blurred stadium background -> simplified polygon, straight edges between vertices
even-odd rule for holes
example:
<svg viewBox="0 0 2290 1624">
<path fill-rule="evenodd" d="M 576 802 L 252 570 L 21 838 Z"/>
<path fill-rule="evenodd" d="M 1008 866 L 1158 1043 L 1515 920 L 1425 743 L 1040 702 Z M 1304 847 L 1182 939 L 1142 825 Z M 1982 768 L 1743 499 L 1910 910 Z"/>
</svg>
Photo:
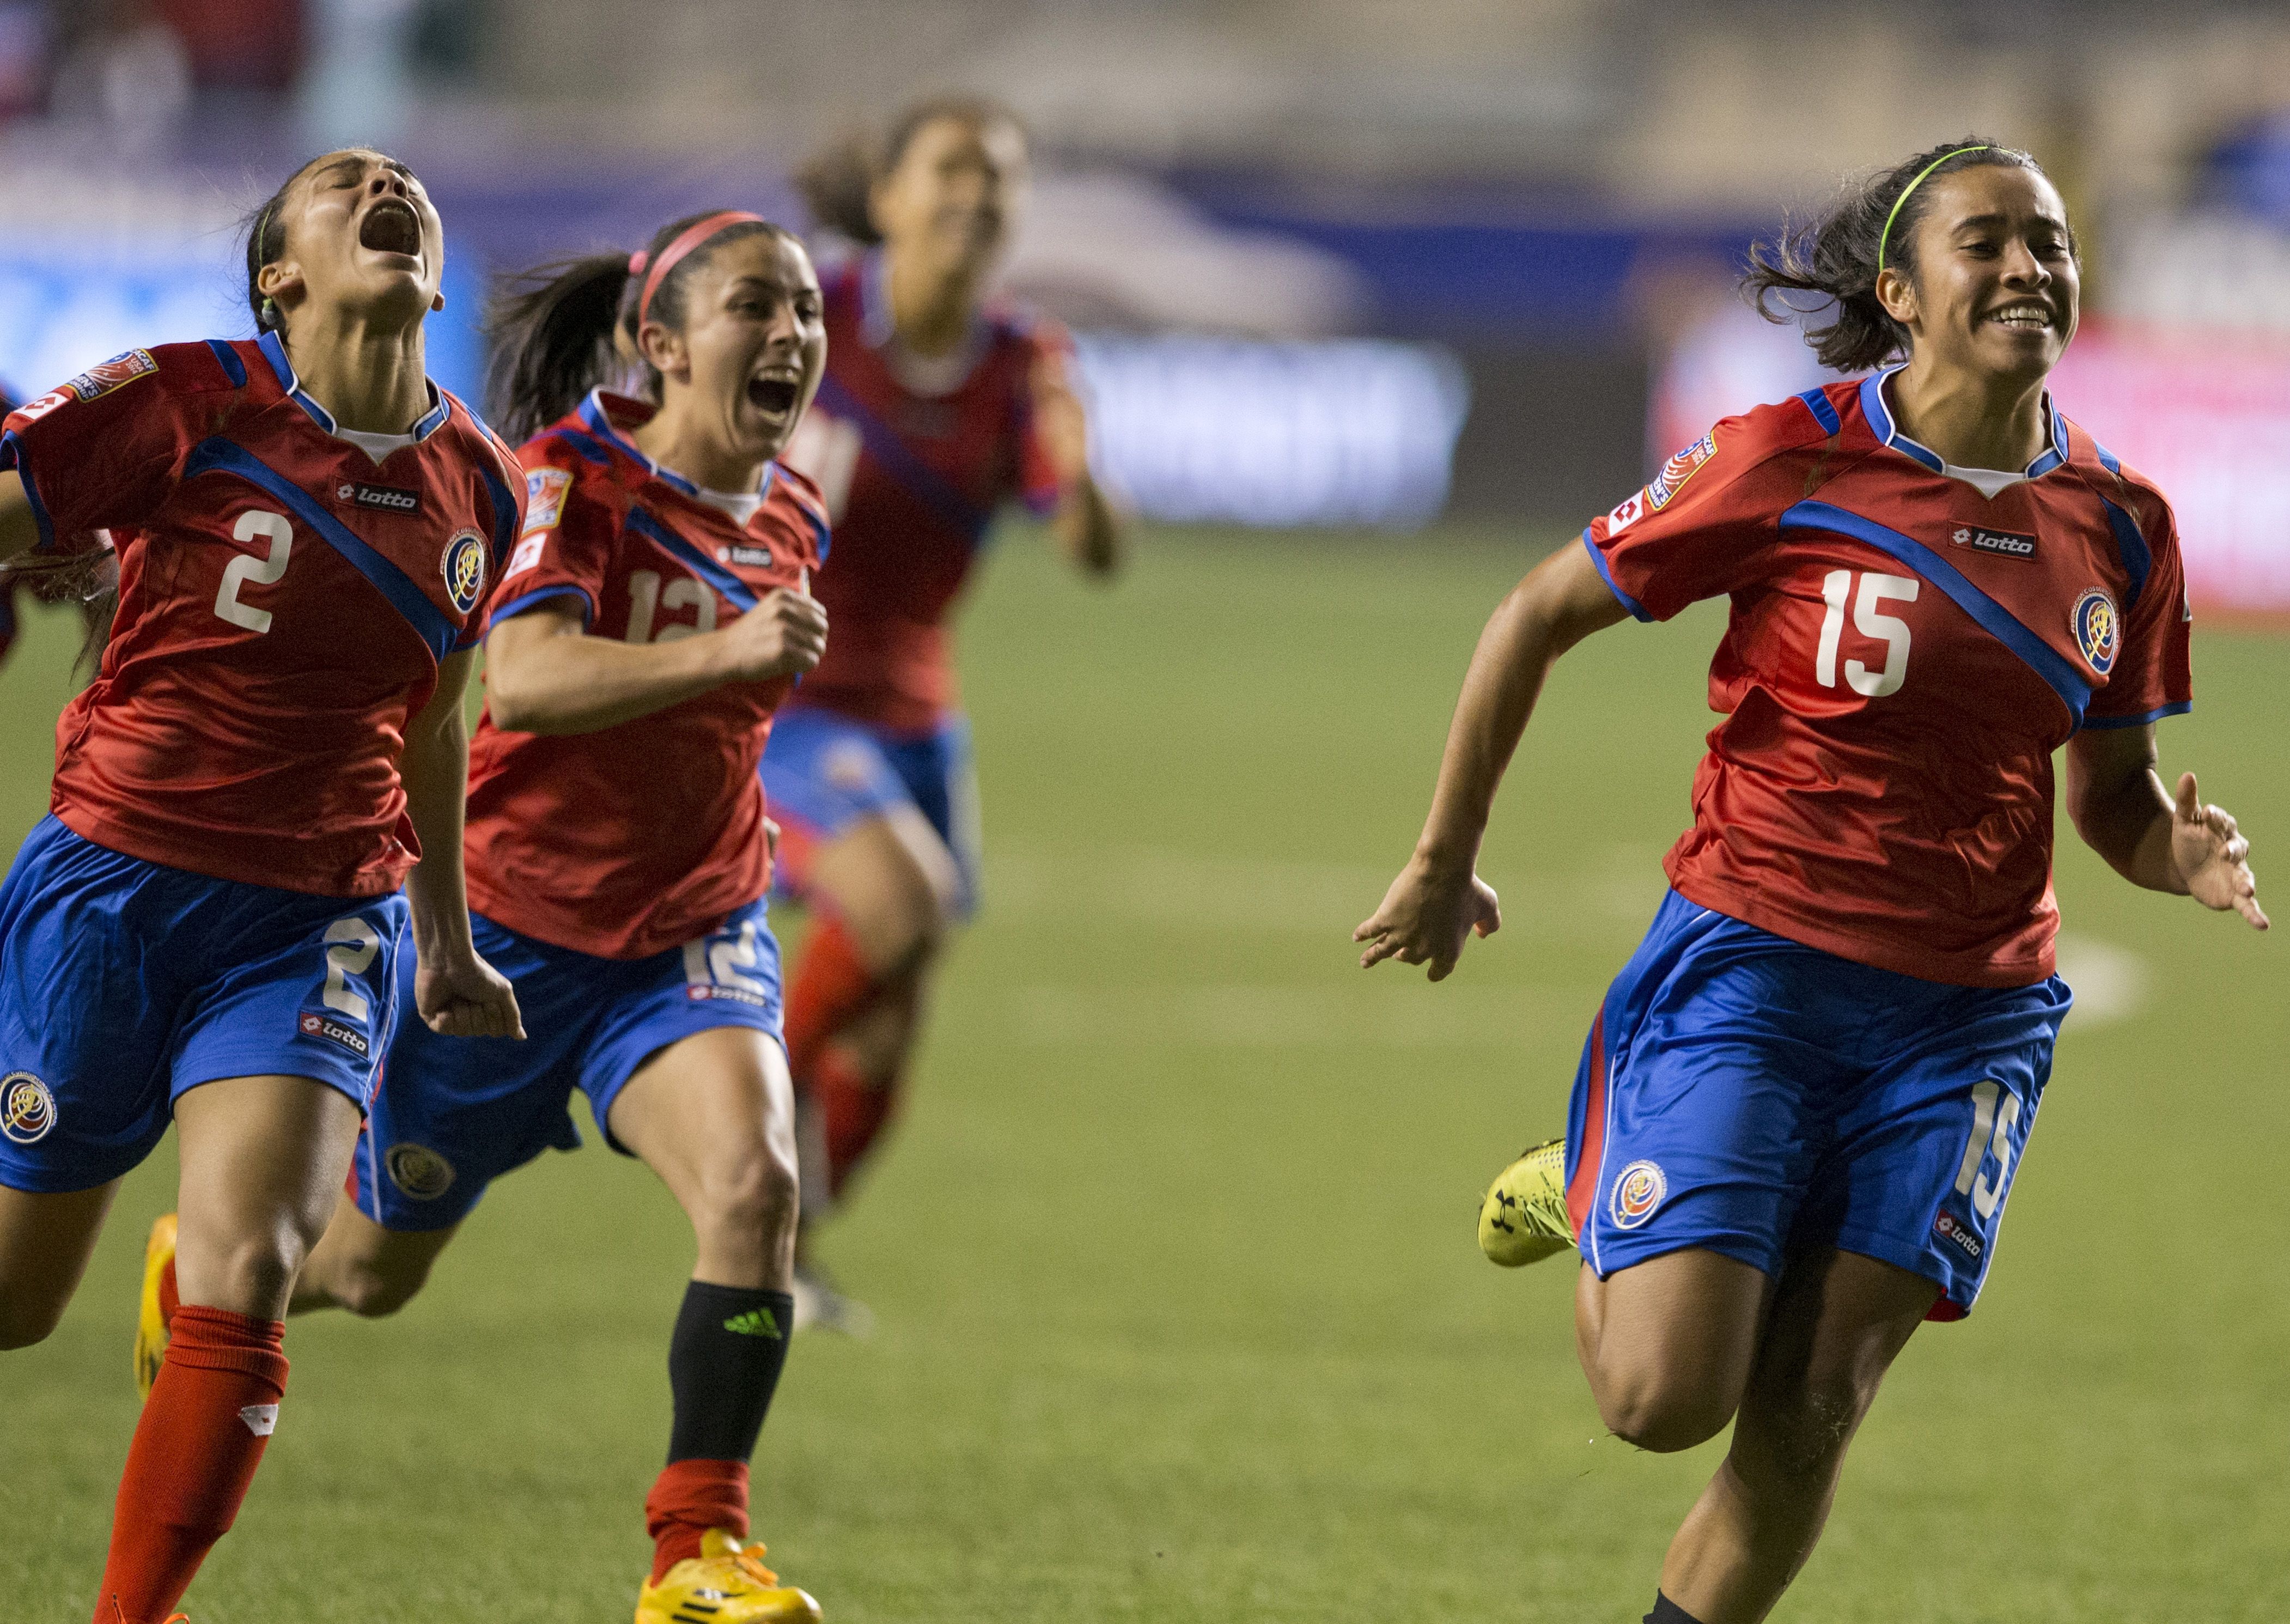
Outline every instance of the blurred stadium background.
<svg viewBox="0 0 2290 1624">
<path fill-rule="evenodd" d="M 0 0 L 0 376 L 29 392 L 131 345 L 242 332 L 236 221 L 303 156 L 350 140 L 387 146 L 424 175 L 448 224 L 450 310 L 432 324 L 433 371 L 474 396 L 486 272 L 643 235 L 687 208 L 725 203 L 800 220 L 788 172 L 815 144 L 933 88 L 989 91 L 1030 122 L 1039 172 L 1009 285 L 1077 331 L 1102 472 L 1148 522 L 1131 578 L 1103 597 L 1069 585 L 1013 525 L 964 637 L 989 804 L 989 908 L 950 972 L 910 1121 L 829 1255 L 883 1322 L 874 1342 L 806 1341 L 758 1461 L 760 1532 L 842 1620 L 1625 1619 L 1643 1609 L 1663 1542 L 1712 1457 L 1636 1458 L 1599 1431 L 1572 1358 L 1564 1274 L 1497 1278 L 1465 1239 L 1478 1183 L 1560 1116 L 1583 1024 L 1660 894 L 1656 858 L 1684 820 L 1716 612 L 1594 642 L 1564 667 L 1507 795 L 1485 863 L 1509 923 L 1445 988 L 1348 979 L 1346 940 L 1413 838 L 1454 685 L 1482 616 L 1522 567 L 1718 417 L 1818 380 L 1804 347 L 1732 298 L 1742 249 L 1851 169 L 1974 129 L 2031 148 L 2063 183 L 2084 238 L 2087 322 L 2056 382 L 2063 406 L 2174 495 L 2198 602 L 2198 709 L 2162 742 L 2254 832 L 2263 878 L 2289 833 L 2290 618 L 2290 16 L 2278 6 L 2059 0 L 1701 6 L 1640 0 Z M 1989 1299 L 1969 1326 L 1921 1336 L 1865 1432 L 1831 1535 L 1779 1617 L 1878 1620 L 2270 1620 L 2290 1581 L 2285 1215 L 2274 1199 L 2290 1027 L 2278 948 L 2121 884 L 2063 847 L 2068 976 L 2083 992 Z M 643 1172 L 598 1153 L 541 1164 L 492 1196 L 427 1297 L 388 1325 L 298 1322 L 296 1405 L 242 1524 L 190 1597 L 200 1624 L 619 1618 L 644 1548 L 636 1511 L 666 1411 L 659 1349 L 687 1242 Z M 0 1445 L 0 1619 L 80 1620 L 133 1406 L 125 1353 L 142 1223 L 172 1203 L 165 1156 L 132 1180 L 85 1292 L 53 1341 L 13 1358 Z M 0 683 L 0 852 L 37 819 L 77 620 L 39 613 Z"/>
</svg>

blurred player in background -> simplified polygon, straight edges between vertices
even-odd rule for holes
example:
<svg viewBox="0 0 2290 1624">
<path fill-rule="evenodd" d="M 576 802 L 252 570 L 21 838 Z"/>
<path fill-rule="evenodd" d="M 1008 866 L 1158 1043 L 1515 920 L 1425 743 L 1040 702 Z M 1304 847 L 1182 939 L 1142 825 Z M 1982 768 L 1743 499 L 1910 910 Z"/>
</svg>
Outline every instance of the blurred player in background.
<svg viewBox="0 0 2290 1624">
<path fill-rule="evenodd" d="M 827 345 L 821 289 L 799 240 L 751 214 L 721 211 L 664 226 L 643 253 L 589 256 L 514 281 L 494 308 L 493 403 L 502 426 L 520 437 L 530 507 L 486 633 L 488 706 L 473 743 L 467 854 L 478 944 L 515 981 L 536 1034 L 527 1044 L 444 1039 L 409 1026 L 393 1047 L 346 1196 L 297 1292 L 293 1307 L 387 1315 L 409 1300 L 489 1183 L 543 1151 L 581 1143 L 566 1106 L 579 1088 L 612 1146 L 654 1169 L 693 1222 L 698 1255 L 669 1344 L 673 1414 L 668 1460 L 645 1505 L 656 1554 L 636 1613 L 640 1624 L 817 1619 L 812 1597 L 778 1580 L 749 1542 L 749 1464 L 780 1378 L 793 1323 L 790 1277 L 797 1209 L 793 1091 L 781 1044 L 779 954 L 765 917 L 772 868 L 758 764 L 776 708 L 823 650 L 828 620 L 805 583 L 829 549 L 825 510 L 813 484 L 774 462 L 819 384 Z M 645 400 L 606 392 L 640 358 Z"/>
<path fill-rule="evenodd" d="M 2067 804 L 2079 836 L 2130 881 L 2266 924 L 2234 819 L 2158 777 L 2154 722 L 2190 708 L 2189 618 L 2172 512 L 2159 492 L 2054 411 L 2044 384 L 2076 328 L 2080 270 L 2060 196 L 2030 156 L 1975 140 L 1915 156 L 1853 189 L 1811 229 L 1761 256 L 1747 284 L 1834 299 L 1838 320 L 1814 334 L 1822 363 L 1840 372 L 1905 364 L 1726 420 L 1521 583 L 1482 636 L 1449 736 L 1435 802 L 1414 856 L 1359 932 L 1367 966 L 1390 957 L 1447 975 L 1469 936 L 1497 928 L 1496 898 L 1473 871 L 1492 798 L 1552 662 L 1581 638 L 1624 619 L 1666 620 L 1698 599 L 1730 595 L 1733 614 L 1711 672 L 1710 705 L 1725 716 L 1694 782 L 1695 820 L 1665 863 L 1673 889 L 1592 1025 L 1564 1139 L 1529 1152 L 1497 1179 L 1482 1212 L 1482 1245 L 1512 1265 L 1579 1245 L 1577 1348 L 1612 1430 L 1652 1451 L 1691 1448 L 1735 1423 L 1730 1453 L 1670 1546 L 1651 1624 L 1748 1624 L 1766 1617 L 1818 1539 L 1848 1444 L 1889 1364 L 1925 1318 L 1961 1318 L 1978 1296 L 2071 995 L 2054 973 L 2051 752 L 2067 745 Z"/>
<path fill-rule="evenodd" d="M 1088 470 L 1084 410 L 1070 381 L 1064 335 L 988 303 L 988 285 L 1016 225 L 1028 182 L 1027 138 L 1013 114 L 986 100 L 952 98 L 923 101 L 903 113 L 879 143 L 854 141 L 815 159 L 797 179 L 821 224 L 865 249 L 826 279 L 829 372 L 789 456 L 825 490 L 837 541 L 814 588 L 837 628 L 825 659 L 793 697 L 765 756 L 764 779 L 785 832 L 779 884 L 807 905 L 813 920 L 789 985 L 787 1041 L 803 1106 L 806 1220 L 842 1194 L 893 1112 L 919 1024 L 931 964 L 952 924 L 975 906 L 980 833 L 967 724 L 958 710 L 949 618 L 1001 504 L 1015 497 L 1049 517 L 1060 547 L 1088 573 L 1108 575 L 1119 562 L 1121 524 Z M 807 1259 L 797 1270 L 806 1312 L 849 1326 L 852 1308 L 815 1284 Z"/>
<path fill-rule="evenodd" d="M 50 816 L 25 841 L 0 895 L 0 1346 L 26 1347 L 51 1332 L 82 1274 L 118 1182 L 177 1124 L 181 1207 L 153 1236 L 174 1284 L 172 1341 L 139 1372 L 151 1384 L 119 1491 L 96 1624 L 159 1624 L 234 1518 L 278 1416 L 287 1374 L 282 1322 L 296 1276 L 332 1207 L 401 999 L 428 1029 L 461 1035 L 521 1036 L 515 996 L 471 945 L 460 860 L 467 744 L 460 705 L 485 596 L 520 524 L 516 464 L 464 406 L 425 380 L 422 320 L 441 303 L 443 227 L 417 180 L 393 159 L 351 149 L 306 164 L 256 214 L 247 245 L 248 297 L 261 338 L 131 350 L 16 411 L 1 436 L 0 555 L 51 565 L 101 527 L 126 537 L 116 624 L 95 682 L 64 714 Z"/>
</svg>

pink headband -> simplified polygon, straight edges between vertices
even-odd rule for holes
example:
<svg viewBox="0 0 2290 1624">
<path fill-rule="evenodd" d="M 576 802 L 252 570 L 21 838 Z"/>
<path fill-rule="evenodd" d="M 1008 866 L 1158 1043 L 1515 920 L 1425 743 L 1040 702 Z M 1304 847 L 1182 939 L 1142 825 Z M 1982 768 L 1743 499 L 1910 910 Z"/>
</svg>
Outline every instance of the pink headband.
<svg viewBox="0 0 2290 1624">
<path fill-rule="evenodd" d="M 768 224 L 760 216 L 741 211 L 724 211 L 700 220 L 682 233 L 653 260 L 646 251 L 639 251 L 629 259 L 629 276 L 645 276 L 637 309 L 637 330 L 640 333 L 648 317 L 649 305 L 660 285 L 678 262 L 721 231 L 732 226 L 743 223 Z"/>
</svg>

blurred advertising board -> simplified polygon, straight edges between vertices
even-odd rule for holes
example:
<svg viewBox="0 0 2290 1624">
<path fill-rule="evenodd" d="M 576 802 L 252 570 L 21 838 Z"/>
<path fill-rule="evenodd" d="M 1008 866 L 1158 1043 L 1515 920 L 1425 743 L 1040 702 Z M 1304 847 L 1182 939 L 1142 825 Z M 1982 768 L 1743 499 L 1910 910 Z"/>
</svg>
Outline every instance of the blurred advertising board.
<svg viewBox="0 0 2290 1624">
<path fill-rule="evenodd" d="M 2197 611 L 2290 627 L 2290 505 L 2282 493 L 2279 446 L 2290 441 L 2290 333 L 2238 332 L 2087 317 L 2051 380 L 2054 396 L 2069 417 L 2166 492 L 2175 514 Z M 1726 300 L 1680 332 L 1659 370 L 1649 413 L 1649 462 L 1693 442 L 1718 420 L 1835 379 L 1812 358 L 1796 327 L 1770 324 L 1734 300 Z"/>
</svg>

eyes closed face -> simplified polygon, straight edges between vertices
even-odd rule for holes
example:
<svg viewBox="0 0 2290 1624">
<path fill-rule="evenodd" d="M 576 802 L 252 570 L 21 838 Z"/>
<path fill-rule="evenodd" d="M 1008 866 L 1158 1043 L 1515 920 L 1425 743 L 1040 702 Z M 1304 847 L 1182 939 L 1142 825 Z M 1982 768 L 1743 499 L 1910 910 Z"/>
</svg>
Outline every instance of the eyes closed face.
<svg viewBox="0 0 2290 1624">
<path fill-rule="evenodd" d="M 691 388 L 720 412 L 725 443 L 769 458 L 780 455 L 819 386 L 826 361 L 827 342 L 821 289 L 808 256 L 799 244 L 774 234 L 758 233 L 727 243 L 694 268 L 690 279 L 680 367 L 671 351 L 662 373 Z"/>
<path fill-rule="evenodd" d="M 1916 232 L 1913 289 L 1897 290 L 1886 304 L 1908 320 L 1918 346 L 1935 345 L 1950 358 L 1987 374 L 2039 379 L 2055 365 L 2077 326 L 2080 277 L 2064 206 L 2050 181 L 2036 172 L 2014 166 L 1982 165 L 1927 181 L 1934 191 Z"/>
<path fill-rule="evenodd" d="M 296 293 L 346 306 L 386 311 L 399 307 L 409 324 L 436 307 L 444 259 L 442 222 L 420 183 L 404 165 L 376 151 L 352 148 L 316 160 L 297 180 L 282 206 L 285 228 L 284 252 L 262 272 L 263 289 L 284 306 L 292 303 Z"/>
</svg>

